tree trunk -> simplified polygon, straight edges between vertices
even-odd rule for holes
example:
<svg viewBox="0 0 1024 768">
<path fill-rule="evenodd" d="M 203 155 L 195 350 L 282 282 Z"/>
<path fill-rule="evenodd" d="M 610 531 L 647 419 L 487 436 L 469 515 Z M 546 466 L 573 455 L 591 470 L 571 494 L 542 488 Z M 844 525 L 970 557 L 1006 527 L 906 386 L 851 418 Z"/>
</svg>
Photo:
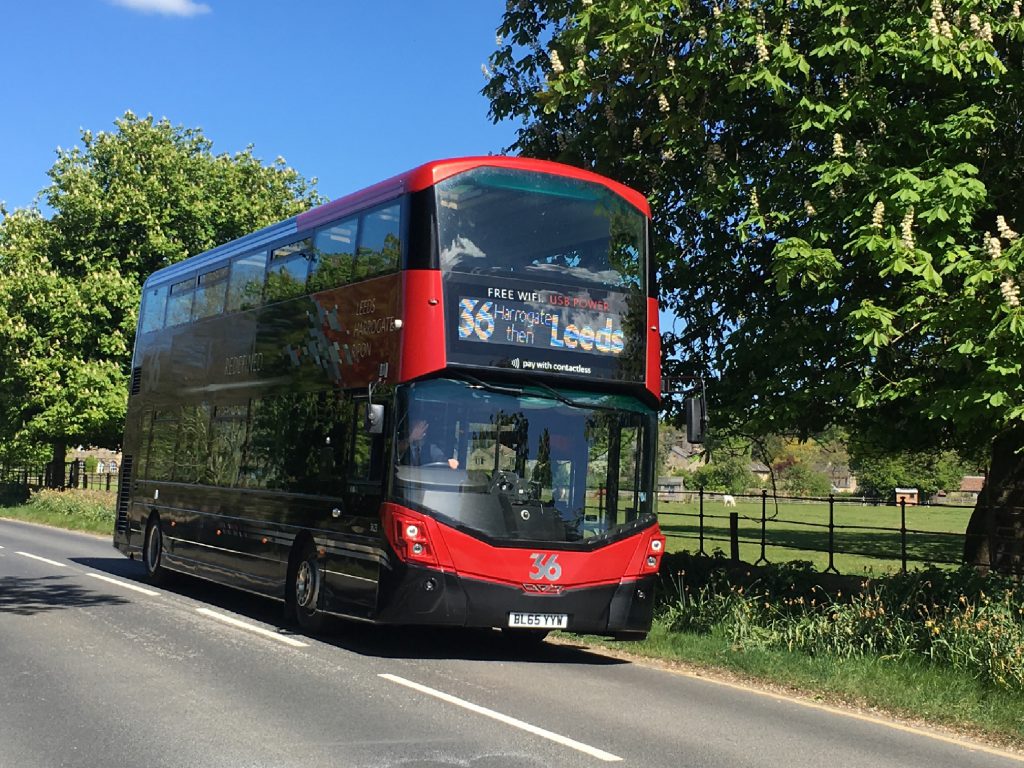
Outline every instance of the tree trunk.
<svg viewBox="0 0 1024 768">
<path fill-rule="evenodd" d="M 67 444 L 66 439 L 59 439 L 54 441 L 52 445 L 53 451 L 48 473 L 47 484 L 48 488 L 61 489 L 65 486 L 65 465 L 67 453 Z"/>
<path fill-rule="evenodd" d="M 1024 427 L 1014 427 L 1003 432 L 994 439 L 990 469 L 967 527 L 964 549 L 964 562 L 983 571 L 992 570 L 1008 573 L 1024 573 Z"/>
</svg>

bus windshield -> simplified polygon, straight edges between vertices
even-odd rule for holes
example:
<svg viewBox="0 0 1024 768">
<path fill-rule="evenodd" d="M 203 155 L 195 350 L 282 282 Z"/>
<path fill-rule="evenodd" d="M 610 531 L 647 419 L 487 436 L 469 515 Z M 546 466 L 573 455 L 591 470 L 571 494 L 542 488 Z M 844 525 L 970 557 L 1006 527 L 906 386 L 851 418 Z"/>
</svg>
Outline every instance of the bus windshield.
<svg viewBox="0 0 1024 768">
<path fill-rule="evenodd" d="M 590 182 L 512 169 L 484 167 L 441 181 L 436 187 L 441 268 L 448 272 L 489 274 L 582 287 L 594 287 L 616 291 L 644 290 L 645 236 L 645 216 L 605 187 Z"/>
<path fill-rule="evenodd" d="M 415 384 L 399 389 L 394 488 L 395 500 L 492 540 L 595 543 L 595 537 L 611 538 L 628 523 L 652 514 L 651 473 L 656 422 L 655 413 L 630 397 L 553 390 L 542 386 L 509 387 L 440 379 Z"/>
</svg>

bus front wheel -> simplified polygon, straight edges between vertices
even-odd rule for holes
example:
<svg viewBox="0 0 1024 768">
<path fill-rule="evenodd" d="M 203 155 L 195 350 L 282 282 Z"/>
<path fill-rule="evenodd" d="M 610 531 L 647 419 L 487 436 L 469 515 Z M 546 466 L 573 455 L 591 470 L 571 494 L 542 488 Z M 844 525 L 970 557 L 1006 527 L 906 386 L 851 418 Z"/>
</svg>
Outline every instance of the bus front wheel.
<svg viewBox="0 0 1024 768">
<path fill-rule="evenodd" d="M 150 583 L 156 585 L 166 585 L 169 581 L 169 572 L 163 565 L 163 552 L 162 533 L 159 516 L 153 515 L 149 520 L 146 530 L 143 549 L 143 558 L 147 576 Z"/>
<path fill-rule="evenodd" d="M 287 607 L 302 629 L 311 632 L 319 632 L 324 626 L 324 614 L 318 609 L 322 577 L 313 542 L 307 540 L 300 547 L 289 571 L 287 599 Z"/>
</svg>

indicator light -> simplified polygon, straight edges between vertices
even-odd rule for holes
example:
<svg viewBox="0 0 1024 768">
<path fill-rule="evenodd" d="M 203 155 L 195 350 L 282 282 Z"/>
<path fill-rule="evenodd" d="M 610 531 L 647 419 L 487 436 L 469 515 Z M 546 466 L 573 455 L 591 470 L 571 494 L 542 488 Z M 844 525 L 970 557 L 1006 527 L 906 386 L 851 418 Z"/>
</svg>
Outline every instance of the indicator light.
<svg viewBox="0 0 1024 768">
<path fill-rule="evenodd" d="M 663 542 L 659 539 L 652 539 L 650 547 L 653 552 L 657 552 L 661 551 L 663 546 Z"/>
<path fill-rule="evenodd" d="M 412 552 L 417 555 L 423 554 L 424 550 L 423 545 L 419 543 L 415 543 L 412 548 Z"/>
<path fill-rule="evenodd" d="M 413 539 L 417 538 L 419 535 L 419 527 L 413 524 L 408 524 L 405 530 L 405 534 L 408 538 Z"/>
<path fill-rule="evenodd" d="M 647 557 L 646 563 L 649 568 L 653 568 L 657 566 L 657 558 L 652 555 Z"/>
</svg>

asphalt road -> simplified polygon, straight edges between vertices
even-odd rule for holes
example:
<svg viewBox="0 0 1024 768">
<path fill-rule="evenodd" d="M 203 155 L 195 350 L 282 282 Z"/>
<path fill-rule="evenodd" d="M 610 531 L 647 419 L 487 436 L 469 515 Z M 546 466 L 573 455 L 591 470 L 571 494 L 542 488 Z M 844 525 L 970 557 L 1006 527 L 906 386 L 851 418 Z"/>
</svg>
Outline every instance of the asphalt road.
<svg viewBox="0 0 1024 768">
<path fill-rule="evenodd" d="M 569 646 L 547 643 L 533 651 L 513 651 L 494 633 L 346 626 L 323 640 L 282 630 L 277 604 L 188 579 L 170 589 L 150 589 L 139 564 L 125 559 L 104 540 L 0 519 L 0 768 L 117 767 L 465 766 L 594 766 L 610 763 L 639 766 L 866 768 L 925 765 L 929 768 L 1020 767 L 1024 758 L 725 684 L 628 663 Z"/>
</svg>

